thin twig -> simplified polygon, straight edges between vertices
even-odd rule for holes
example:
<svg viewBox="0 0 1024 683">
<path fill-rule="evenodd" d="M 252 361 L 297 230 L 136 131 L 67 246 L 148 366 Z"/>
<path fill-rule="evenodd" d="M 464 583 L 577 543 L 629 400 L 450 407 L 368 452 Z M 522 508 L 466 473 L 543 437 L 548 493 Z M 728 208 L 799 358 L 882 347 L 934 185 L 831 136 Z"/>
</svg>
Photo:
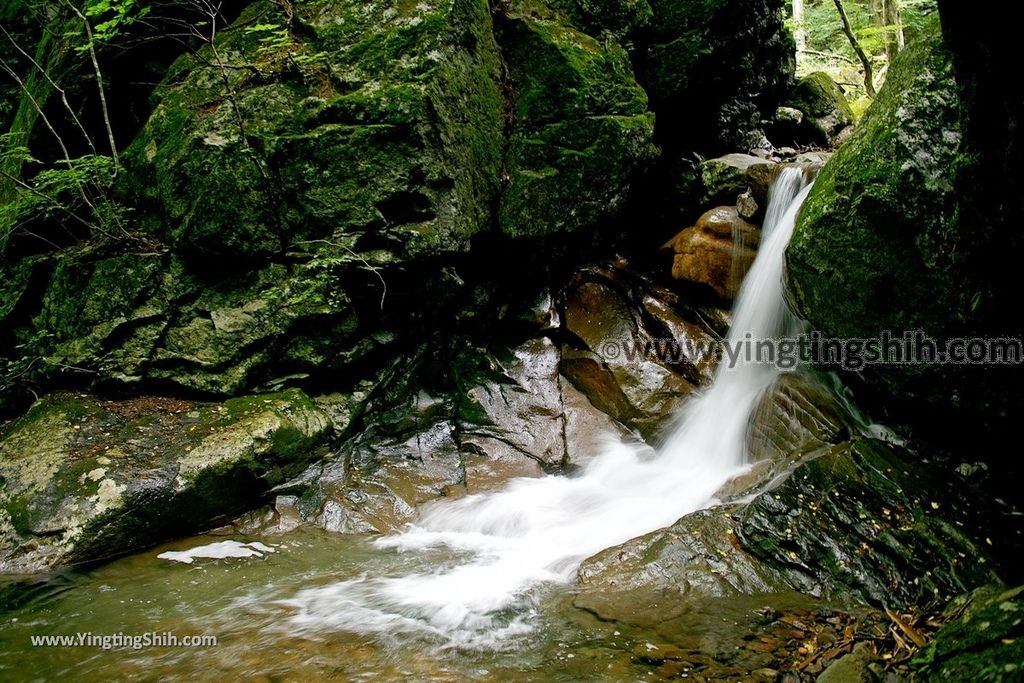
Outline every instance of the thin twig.
<svg viewBox="0 0 1024 683">
<path fill-rule="evenodd" d="M 359 261 L 369 270 L 375 274 L 382 284 L 382 292 L 380 302 L 380 310 L 384 310 L 384 305 L 387 292 L 387 284 L 380 272 L 379 268 L 370 263 L 363 257 L 347 246 L 339 243 L 324 239 L 298 241 L 294 245 L 311 244 L 324 244 L 344 250 L 354 258 Z"/>
</svg>

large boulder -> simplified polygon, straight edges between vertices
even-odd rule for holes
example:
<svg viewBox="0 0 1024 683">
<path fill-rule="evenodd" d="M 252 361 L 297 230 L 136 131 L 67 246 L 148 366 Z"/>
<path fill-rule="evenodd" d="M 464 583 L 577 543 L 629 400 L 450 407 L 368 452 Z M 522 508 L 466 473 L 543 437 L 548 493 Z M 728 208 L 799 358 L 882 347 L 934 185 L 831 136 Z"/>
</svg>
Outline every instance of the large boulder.
<svg viewBox="0 0 1024 683">
<path fill-rule="evenodd" d="M 0 573 L 32 573 L 71 563 L 105 559 L 223 522 L 259 503 L 264 492 L 297 473 L 320 454 L 333 427 L 329 416 L 302 392 L 293 389 L 282 393 L 232 399 L 222 404 L 199 404 L 171 399 L 142 398 L 125 401 L 106 401 L 88 395 L 56 394 L 42 400 L 0 435 Z"/>
<path fill-rule="evenodd" d="M 615 40 L 594 38 L 570 26 L 559 13 L 539 11 L 536 3 L 512 2 L 505 15 L 499 36 L 514 91 L 514 119 L 506 159 L 508 179 L 500 201 L 499 222 L 503 233 L 515 237 L 574 231 L 599 222 L 623 206 L 634 175 L 656 156 L 653 145 L 654 117 L 647 109 L 647 95 L 635 80 L 627 53 Z"/>
<path fill-rule="evenodd" d="M 570 284 L 564 294 L 564 329 L 566 341 L 563 345 L 560 367 L 565 377 L 599 409 L 648 438 L 656 440 L 673 421 L 678 409 L 694 390 L 709 381 L 715 367 L 714 348 L 716 337 L 695 311 L 673 310 L 673 294 L 643 281 L 631 281 L 628 273 L 612 268 L 583 271 Z"/>
<path fill-rule="evenodd" d="M 848 135 L 848 127 L 854 123 L 853 111 L 841 87 L 825 72 L 814 72 L 801 79 L 789 94 L 785 107 L 779 111 L 792 112 L 789 116 L 778 116 L 768 134 L 777 145 L 810 145 L 820 147 L 835 147 Z"/>
<path fill-rule="evenodd" d="M 684 229 L 665 246 L 674 254 L 671 272 L 673 279 L 681 280 L 708 288 L 721 298 L 730 299 L 735 296 L 747 271 L 753 263 L 760 240 L 760 230 L 743 219 L 734 207 L 718 207 L 703 214 L 694 226 Z"/>
<path fill-rule="evenodd" d="M 414 519 L 418 507 L 440 497 L 450 498 L 491 489 L 511 478 L 572 471 L 599 453 L 607 439 L 657 438 L 690 393 L 710 380 L 716 364 L 712 354 L 695 352 L 713 350 L 716 333 L 707 323 L 717 309 L 693 310 L 681 305 L 674 293 L 632 273 L 622 263 L 575 273 L 563 289 L 545 295 L 518 315 L 524 325 L 514 346 L 506 346 L 492 338 L 480 345 L 462 337 L 451 342 L 458 350 L 440 362 L 436 348 L 428 345 L 400 360 L 377 382 L 367 383 L 368 396 L 356 392 L 333 401 L 336 424 L 347 424 L 337 459 L 315 464 L 300 476 L 278 488 L 279 500 L 254 520 L 265 529 L 284 530 L 294 519 L 344 533 L 389 532 Z M 658 355 L 654 346 L 672 339 L 679 348 Z"/>
<path fill-rule="evenodd" d="M 86 252 L 67 252 L 20 262 L 0 295 L 0 319 L 13 339 L 6 339 L 31 365 L 31 379 L 44 386 L 76 374 L 100 384 L 133 384 L 143 380 L 157 380 L 182 389 L 220 395 L 238 395 L 254 389 L 271 389 L 355 362 L 391 339 L 381 330 L 357 333 L 361 320 L 352 298 L 344 290 L 346 266 L 332 266 L 329 253 L 301 264 L 274 264 L 213 283 L 199 275 L 175 254 L 128 254 L 117 256 Z M 382 283 L 365 282 L 365 292 L 379 306 Z"/>
<path fill-rule="evenodd" d="M 234 262 L 276 254 L 302 240 L 331 238 L 359 251 L 382 250 L 399 259 L 466 249 L 469 239 L 486 225 L 497 189 L 502 140 L 502 106 L 498 88 L 499 61 L 487 4 L 478 0 L 431 1 L 397 7 L 385 2 L 326 2 L 311 0 L 289 5 L 288 13 L 275 2 L 257 2 L 246 8 L 235 29 L 221 32 L 215 46 L 178 60 L 156 92 L 154 114 L 124 156 L 129 198 L 147 211 L 143 215 L 179 249 L 206 259 L 224 258 Z"/>
<path fill-rule="evenodd" d="M 949 53 L 935 28 L 906 50 L 894 64 L 884 87 L 853 136 L 823 168 L 804 207 L 787 252 L 786 282 L 796 308 L 816 329 L 829 336 L 847 339 L 877 338 L 886 330 L 898 339 L 906 332 L 921 331 L 939 343 L 938 363 L 870 366 L 863 370 L 864 394 L 886 420 L 944 449 L 959 446 L 990 458 L 988 445 L 1012 434 L 1022 407 L 1019 386 L 1021 367 L 942 364 L 945 341 L 958 338 L 1020 336 L 1019 321 L 1007 320 L 1005 311 L 1015 308 L 1017 293 L 1000 287 L 1005 278 L 985 254 L 985 229 L 962 211 L 961 196 L 955 190 L 957 168 L 974 163 L 962 146 L 959 100 Z"/>
</svg>

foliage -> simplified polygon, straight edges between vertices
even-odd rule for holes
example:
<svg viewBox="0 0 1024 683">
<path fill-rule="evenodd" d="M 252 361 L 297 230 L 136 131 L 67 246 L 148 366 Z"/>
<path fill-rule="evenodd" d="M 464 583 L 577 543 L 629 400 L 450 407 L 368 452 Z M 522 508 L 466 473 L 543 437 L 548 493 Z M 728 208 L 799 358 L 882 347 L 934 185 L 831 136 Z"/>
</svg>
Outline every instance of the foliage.
<svg viewBox="0 0 1024 683">
<path fill-rule="evenodd" d="M 46 225 L 52 222 L 82 225 L 97 233 L 95 237 L 108 236 L 122 233 L 128 208 L 110 199 L 114 165 L 111 156 L 87 155 L 70 161 L 69 165 L 44 168 L 29 180 L 18 182 L 14 199 L 0 206 L 0 223 L 9 234 L 19 231 L 32 232 L 37 225 Z M 21 155 L 27 164 L 39 164 L 23 146 L 6 149 L 3 156 Z M 48 239 L 47 235 L 36 235 L 43 239 Z"/>
<path fill-rule="evenodd" d="M 257 56 L 266 59 L 276 59 L 285 57 L 293 63 L 301 67 L 323 63 L 328 56 L 325 52 L 309 50 L 305 45 L 297 42 L 289 29 L 279 24 L 269 23 L 258 23 L 243 29 L 246 35 L 253 37 L 257 40 Z"/>
<path fill-rule="evenodd" d="M 39 350 L 44 347 L 47 339 L 54 335 L 41 331 L 35 331 L 32 336 L 12 348 L 12 355 L 8 357 L 0 356 L 0 397 L 18 389 L 32 389 L 36 382 L 37 376 L 45 364 L 45 360 Z"/>
<path fill-rule="evenodd" d="M 151 7 L 140 6 L 137 0 L 88 0 L 82 12 L 92 23 L 92 42 L 104 44 L 111 42 L 119 36 L 125 28 L 148 15 Z M 88 51 L 90 47 L 88 43 L 76 46 L 76 51 L 83 52 Z"/>
<path fill-rule="evenodd" d="M 807 40 L 807 51 L 798 55 L 798 75 L 804 75 L 822 70 L 843 86 L 858 117 L 869 103 L 864 90 L 862 71 L 850 42 L 845 35 L 833 0 L 805 0 L 803 24 L 798 27 L 791 19 L 789 23 L 792 30 L 803 29 Z M 891 43 L 898 31 L 902 31 L 908 45 L 921 34 L 929 17 L 937 13 L 936 0 L 899 0 L 900 24 L 883 22 L 878 15 L 879 0 L 842 0 L 860 46 L 868 53 L 877 76 L 876 87 L 880 87 L 888 68 L 887 45 Z"/>
</svg>

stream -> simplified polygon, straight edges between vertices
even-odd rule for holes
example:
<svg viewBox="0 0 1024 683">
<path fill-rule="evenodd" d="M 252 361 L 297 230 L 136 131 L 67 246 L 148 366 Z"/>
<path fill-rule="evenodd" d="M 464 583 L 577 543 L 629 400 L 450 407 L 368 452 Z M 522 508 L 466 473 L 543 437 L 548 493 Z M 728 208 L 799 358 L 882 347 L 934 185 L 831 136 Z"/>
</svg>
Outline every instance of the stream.
<svg viewBox="0 0 1024 683">
<path fill-rule="evenodd" d="M 669 524 L 686 514 L 715 504 L 719 488 L 748 469 L 746 454 L 747 425 L 757 400 L 781 372 L 772 364 L 744 363 L 729 369 L 723 361 L 712 385 L 685 406 L 670 437 L 657 447 L 611 439 L 574 475 L 514 479 L 497 491 L 427 504 L 416 522 L 399 534 L 374 539 L 302 529 L 267 539 L 207 536 L 171 543 L 93 569 L 62 574 L 36 586 L 35 597 L 0 622 L 0 671 L 21 679 L 75 678 L 81 666 L 98 680 L 113 678 L 228 678 L 287 675 L 291 678 L 329 676 L 347 680 L 411 677 L 417 680 L 502 679 L 557 680 L 603 676 L 619 680 L 649 674 L 629 653 L 646 645 L 644 633 L 627 633 L 571 607 L 572 582 L 580 562 L 594 553 Z M 792 334 L 799 324 L 786 309 L 782 287 L 783 254 L 810 184 L 802 168 L 784 168 L 772 188 L 759 253 L 737 296 L 729 343 Z M 111 648 L 34 646 L 30 636 L 120 633 L 133 634 L 215 635 L 217 647 Z M 733 635 L 756 598 L 720 602 L 690 629 L 715 634 L 715 623 Z"/>
</svg>

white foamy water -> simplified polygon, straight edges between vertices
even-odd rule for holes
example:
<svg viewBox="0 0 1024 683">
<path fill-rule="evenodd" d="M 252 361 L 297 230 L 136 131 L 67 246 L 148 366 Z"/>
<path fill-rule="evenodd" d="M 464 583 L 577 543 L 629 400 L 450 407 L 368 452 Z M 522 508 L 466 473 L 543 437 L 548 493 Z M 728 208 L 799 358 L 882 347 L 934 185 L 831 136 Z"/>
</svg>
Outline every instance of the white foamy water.
<svg viewBox="0 0 1024 683">
<path fill-rule="evenodd" d="M 715 503 L 714 496 L 723 484 L 744 470 L 748 421 L 760 395 L 777 377 L 780 371 L 772 364 L 742 363 L 730 370 L 723 361 L 710 388 L 685 405 L 676 429 L 658 452 L 646 445 L 611 441 L 576 475 L 515 479 L 499 491 L 427 506 L 418 522 L 400 534 L 379 539 L 376 545 L 415 555 L 440 546 L 452 550 L 459 559 L 448 566 L 396 576 L 360 578 L 303 590 L 285 603 L 294 609 L 291 626 L 316 632 L 335 629 L 392 637 L 410 633 L 429 635 L 450 646 L 499 647 L 506 637 L 530 630 L 532 591 L 543 583 L 571 581 L 580 562 L 596 552 L 672 523 L 683 515 Z M 734 344 L 749 336 L 763 339 L 789 333 L 793 324 L 784 302 L 782 284 L 783 255 L 809 185 L 800 169 L 786 168 L 772 187 L 759 253 L 737 296 L 729 342 Z"/>
<path fill-rule="evenodd" d="M 187 564 L 191 564 L 197 559 L 218 559 L 255 557 L 262 558 L 265 554 L 274 553 L 275 549 L 259 542 L 243 543 L 233 540 L 227 540 L 195 547 L 182 551 L 168 551 L 158 554 L 158 558 Z"/>
</svg>

